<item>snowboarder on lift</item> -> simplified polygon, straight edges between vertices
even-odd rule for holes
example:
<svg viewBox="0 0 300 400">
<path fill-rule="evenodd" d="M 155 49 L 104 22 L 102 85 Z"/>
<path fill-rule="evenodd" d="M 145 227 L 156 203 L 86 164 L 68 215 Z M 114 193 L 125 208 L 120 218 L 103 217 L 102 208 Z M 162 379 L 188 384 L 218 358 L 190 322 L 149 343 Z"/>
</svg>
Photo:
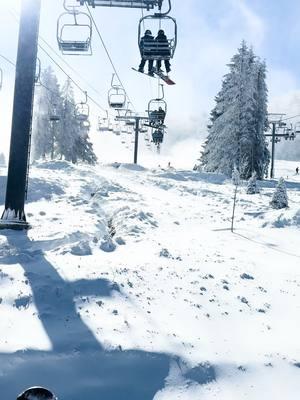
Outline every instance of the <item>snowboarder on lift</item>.
<svg viewBox="0 0 300 400">
<path fill-rule="evenodd" d="M 144 69 L 146 62 L 147 60 L 148 62 L 148 73 L 150 76 L 154 76 L 153 67 L 153 65 L 154 61 L 150 59 L 147 58 L 147 56 L 151 56 L 154 42 L 154 37 L 152 36 L 152 32 L 149 30 L 145 30 L 145 35 L 141 38 L 140 43 L 140 49 L 142 50 L 142 54 L 143 54 L 141 62 L 138 69 L 139 72 L 144 73 Z"/>
<path fill-rule="evenodd" d="M 166 73 L 168 74 L 171 70 L 170 65 L 171 65 L 169 59 L 167 59 L 170 55 L 169 43 L 166 35 L 165 34 L 164 30 L 160 29 L 156 38 L 155 37 L 155 41 L 157 44 L 157 55 L 161 57 L 164 61 Z M 161 60 L 157 60 L 156 66 L 158 71 L 161 71 L 161 64 L 162 64 Z M 167 58 L 162 58 L 165 57 Z"/>
</svg>

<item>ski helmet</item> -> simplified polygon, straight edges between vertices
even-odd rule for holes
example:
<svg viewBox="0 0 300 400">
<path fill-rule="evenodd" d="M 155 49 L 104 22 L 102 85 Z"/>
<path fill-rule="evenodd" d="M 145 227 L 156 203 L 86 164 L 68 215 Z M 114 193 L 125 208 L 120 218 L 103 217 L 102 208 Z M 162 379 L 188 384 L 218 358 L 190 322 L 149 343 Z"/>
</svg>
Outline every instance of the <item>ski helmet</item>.
<svg viewBox="0 0 300 400">
<path fill-rule="evenodd" d="M 50 391 L 49 390 L 42 387 L 32 387 L 26 390 L 17 397 L 17 400 L 58 400 L 56 396 Z"/>
</svg>

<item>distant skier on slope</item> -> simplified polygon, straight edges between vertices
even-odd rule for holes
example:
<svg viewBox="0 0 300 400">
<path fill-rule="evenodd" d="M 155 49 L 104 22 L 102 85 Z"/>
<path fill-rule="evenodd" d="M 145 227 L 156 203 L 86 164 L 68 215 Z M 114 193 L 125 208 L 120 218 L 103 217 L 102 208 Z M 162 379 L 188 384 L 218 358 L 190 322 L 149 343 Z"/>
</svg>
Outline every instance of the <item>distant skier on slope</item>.
<svg viewBox="0 0 300 400">
<path fill-rule="evenodd" d="M 296 167 L 296 175 L 299 175 L 299 167 Z"/>
<path fill-rule="evenodd" d="M 145 35 L 141 38 L 140 43 L 139 45 L 143 55 L 141 62 L 138 69 L 139 72 L 144 73 L 144 68 L 147 61 L 148 61 L 148 74 L 152 76 L 154 76 L 153 69 L 153 65 L 154 61 L 147 58 L 148 55 L 149 57 L 152 53 L 153 46 L 154 42 L 154 37 L 152 36 L 152 32 L 149 30 L 145 30 Z"/>
<path fill-rule="evenodd" d="M 155 41 L 158 45 L 157 55 L 161 57 L 169 57 L 170 55 L 169 43 L 166 35 L 165 34 L 164 30 L 160 29 L 158 32 L 157 36 L 155 39 Z M 164 59 L 165 69 L 167 74 L 171 71 L 170 64 L 171 66 L 169 59 Z M 161 69 L 162 60 L 157 60 L 156 66 L 158 71 L 162 70 Z"/>
</svg>

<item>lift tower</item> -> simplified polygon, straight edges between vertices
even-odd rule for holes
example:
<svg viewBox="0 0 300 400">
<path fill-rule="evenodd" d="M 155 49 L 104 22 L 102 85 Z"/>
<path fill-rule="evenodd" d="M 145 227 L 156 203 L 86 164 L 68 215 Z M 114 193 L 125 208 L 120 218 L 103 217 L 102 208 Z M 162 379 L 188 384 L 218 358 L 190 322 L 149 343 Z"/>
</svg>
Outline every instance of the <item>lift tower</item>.
<svg viewBox="0 0 300 400">
<path fill-rule="evenodd" d="M 33 100 L 37 54 L 41 0 L 22 0 L 22 6 L 19 33 L 19 38 L 17 59 L 12 124 L 10 148 L 5 205 L 5 209 L 2 215 L 0 223 L 0 228 L 25 229 L 29 227 L 26 219 L 24 210 L 28 173 L 30 141 L 32 118 Z"/>
</svg>

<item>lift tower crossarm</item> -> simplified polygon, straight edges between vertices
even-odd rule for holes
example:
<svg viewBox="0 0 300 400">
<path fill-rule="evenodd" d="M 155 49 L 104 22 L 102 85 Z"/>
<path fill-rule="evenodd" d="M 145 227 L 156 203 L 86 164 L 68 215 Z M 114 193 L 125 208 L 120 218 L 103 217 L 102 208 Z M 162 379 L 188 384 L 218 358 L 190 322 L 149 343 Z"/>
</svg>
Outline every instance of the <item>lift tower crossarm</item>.
<svg viewBox="0 0 300 400">
<path fill-rule="evenodd" d="M 116 116 L 115 120 L 120 121 L 130 121 L 130 120 L 135 122 L 135 137 L 134 156 L 134 164 L 137 164 L 138 156 L 138 144 L 139 140 L 140 124 L 141 121 L 148 121 L 148 117 L 140 116 L 136 115 L 134 116 Z"/>
</svg>

